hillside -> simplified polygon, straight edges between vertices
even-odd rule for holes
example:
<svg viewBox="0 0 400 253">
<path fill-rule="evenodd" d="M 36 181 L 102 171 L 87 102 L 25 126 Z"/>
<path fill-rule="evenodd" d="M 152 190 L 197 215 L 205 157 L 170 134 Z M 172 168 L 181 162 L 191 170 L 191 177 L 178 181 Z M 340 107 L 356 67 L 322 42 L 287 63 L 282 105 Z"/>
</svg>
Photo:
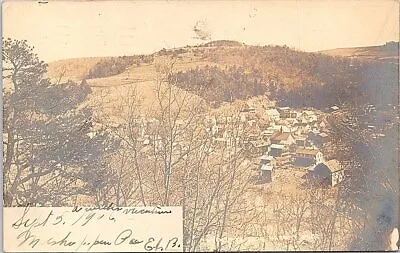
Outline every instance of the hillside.
<svg viewBox="0 0 400 253">
<path fill-rule="evenodd" d="M 342 48 L 320 51 L 320 53 L 325 54 L 331 56 L 338 56 L 355 58 L 367 60 L 374 60 L 385 61 L 398 62 L 399 58 L 399 46 L 398 42 L 389 42 L 384 45 L 378 46 L 362 47 L 346 48 Z"/>
<path fill-rule="evenodd" d="M 224 102 L 231 102 L 235 100 L 246 100 L 254 96 L 267 95 L 283 106 L 304 107 L 308 106 L 323 109 L 330 106 L 347 102 L 358 104 L 374 103 L 378 104 L 397 104 L 396 90 L 398 77 L 398 63 L 391 61 L 371 61 L 371 57 L 375 59 L 395 59 L 398 55 L 398 44 L 388 43 L 384 46 L 376 47 L 331 50 L 317 53 L 309 53 L 293 50 L 287 47 L 273 46 L 251 46 L 236 42 L 228 41 L 216 41 L 202 45 L 168 50 L 164 49 L 149 56 L 140 56 L 72 59 L 49 63 L 49 76 L 56 81 L 62 71 L 66 69 L 63 79 L 79 80 L 85 78 L 94 91 L 93 97 L 110 103 L 135 86 L 143 94 L 145 103 L 150 104 L 154 102 L 154 86 L 157 75 L 157 69 L 166 64 L 173 64 L 173 74 L 169 77 L 174 79 L 175 87 L 191 92 L 206 100 L 209 104 L 217 107 Z M 102 78 L 90 78 L 98 75 Z"/>
<path fill-rule="evenodd" d="M 83 79 L 87 74 L 100 60 L 110 58 L 108 57 L 88 57 L 84 58 L 79 58 L 65 59 L 52 62 L 48 63 L 48 71 L 47 75 L 50 77 L 53 82 L 57 82 L 61 75 L 62 77 L 61 82 L 66 81 L 69 79 L 73 81 L 79 81 Z"/>
</svg>

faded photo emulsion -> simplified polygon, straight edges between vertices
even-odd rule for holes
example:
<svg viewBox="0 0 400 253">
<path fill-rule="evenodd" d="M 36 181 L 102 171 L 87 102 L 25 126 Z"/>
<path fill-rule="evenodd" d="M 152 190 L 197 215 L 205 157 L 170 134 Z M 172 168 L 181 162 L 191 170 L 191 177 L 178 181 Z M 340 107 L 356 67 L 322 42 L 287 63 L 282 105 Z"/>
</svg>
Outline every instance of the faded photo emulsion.
<svg viewBox="0 0 400 253">
<path fill-rule="evenodd" d="M 233 251 L 378 251 L 399 249 L 399 24 L 399 2 L 390 0 L 212 1 L 15 1 L 7 0 L 2 3 L 3 179 L 3 243 L 5 252 L 132 252 L 165 251 L 170 252 Z"/>
</svg>

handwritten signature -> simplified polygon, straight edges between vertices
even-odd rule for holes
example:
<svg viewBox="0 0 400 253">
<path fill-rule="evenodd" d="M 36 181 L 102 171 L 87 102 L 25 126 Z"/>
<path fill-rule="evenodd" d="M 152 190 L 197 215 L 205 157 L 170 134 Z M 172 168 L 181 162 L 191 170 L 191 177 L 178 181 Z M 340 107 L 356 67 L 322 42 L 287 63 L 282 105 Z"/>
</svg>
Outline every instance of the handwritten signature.
<svg viewBox="0 0 400 253">
<path fill-rule="evenodd" d="M 98 234 L 96 238 L 92 241 L 88 240 L 87 235 L 79 242 L 69 238 L 72 233 L 71 231 L 64 236 L 60 239 L 57 239 L 51 236 L 48 240 L 43 241 L 33 234 L 28 230 L 22 232 L 17 238 L 21 240 L 19 247 L 25 244 L 29 245 L 32 249 L 41 244 L 46 244 L 50 246 L 59 247 L 66 247 L 71 249 L 75 246 L 74 250 L 77 251 L 82 247 L 86 247 L 86 251 L 84 248 L 83 250 L 88 252 L 96 248 L 96 246 L 117 246 L 125 244 L 126 245 L 141 245 L 145 251 L 171 251 L 182 247 L 180 240 L 176 237 L 172 237 L 168 239 L 161 238 L 149 237 L 145 240 L 136 238 L 133 235 L 132 229 L 125 229 L 117 235 L 115 239 L 111 240 L 101 238 L 101 234 Z"/>
<path fill-rule="evenodd" d="M 99 222 L 106 223 L 106 228 L 108 223 L 114 224 L 121 215 L 162 214 L 166 215 L 172 212 L 170 209 L 157 207 L 151 208 L 123 208 L 111 206 L 99 208 L 75 207 L 71 209 L 67 209 L 61 213 L 48 208 L 47 212 L 36 215 L 30 213 L 31 208 L 28 205 L 23 211 L 22 215 L 15 220 L 11 225 L 14 230 L 17 230 L 17 246 L 39 249 L 44 245 L 47 247 L 62 248 L 69 250 L 80 251 L 95 251 L 102 247 L 102 249 L 110 248 L 114 249 L 119 248 L 146 251 L 181 251 L 182 243 L 178 237 L 172 236 L 166 238 L 162 236 L 143 236 L 143 234 L 134 235 L 134 224 L 121 224 L 114 232 L 102 233 L 96 230 L 90 229 L 83 238 L 81 229 L 90 225 L 95 225 Z M 53 227 L 59 227 L 62 232 L 58 234 L 51 234 L 43 233 L 43 229 L 50 226 Z"/>
</svg>

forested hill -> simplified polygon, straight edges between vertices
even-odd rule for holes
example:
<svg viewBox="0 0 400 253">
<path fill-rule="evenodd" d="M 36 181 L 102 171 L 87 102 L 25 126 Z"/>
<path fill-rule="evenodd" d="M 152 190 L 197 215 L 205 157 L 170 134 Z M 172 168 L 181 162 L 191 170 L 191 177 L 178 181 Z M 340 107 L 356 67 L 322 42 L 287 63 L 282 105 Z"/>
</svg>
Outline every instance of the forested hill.
<svg viewBox="0 0 400 253">
<path fill-rule="evenodd" d="M 366 59 L 362 57 L 354 57 L 331 56 L 320 53 L 310 53 L 293 50 L 287 47 L 269 46 L 241 46 L 233 47 L 231 41 L 227 47 L 218 43 L 216 47 L 197 47 L 189 49 L 194 55 L 201 55 L 203 60 L 215 63 L 216 65 L 179 72 L 176 75 L 178 86 L 202 95 L 207 100 L 218 103 L 222 101 L 230 101 L 236 99 L 243 99 L 263 93 L 267 93 L 273 98 L 277 99 L 283 105 L 296 107 L 311 106 L 322 109 L 335 104 L 341 104 L 347 102 L 358 104 L 373 103 L 377 105 L 397 104 L 397 92 L 398 74 L 398 62 Z M 391 46 L 389 51 L 385 45 L 378 51 L 375 47 L 375 52 L 385 52 L 386 56 L 390 55 L 395 58 L 398 54 L 398 47 Z"/>
<path fill-rule="evenodd" d="M 147 66 L 155 69 L 160 62 L 174 62 L 176 67 L 170 78 L 174 81 L 176 86 L 192 92 L 202 97 L 211 104 L 218 106 L 223 102 L 230 102 L 237 99 L 245 99 L 262 94 L 266 94 L 275 99 L 282 105 L 297 107 L 311 106 L 320 109 L 349 102 L 356 105 L 370 103 L 380 106 L 393 105 L 397 104 L 398 68 L 398 60 L 389 60 L 398 58 L 398 42 L 391 42 L 379 47 L 333 50 L 315 53 L 297 51 L 284 46 L 251 46 L 233 41 L 214 41 L 202 45 L 185 47 L 174 49 L 163 49 L 149 56 L 137 56 L 105 58 L 100 60 L 90 68 L 82 78 L 90 79 L 95 78 L 104 78 L 115 75 L 122 75 L 126 72 L 140 74 L 140 66 Z"/>
</svg>

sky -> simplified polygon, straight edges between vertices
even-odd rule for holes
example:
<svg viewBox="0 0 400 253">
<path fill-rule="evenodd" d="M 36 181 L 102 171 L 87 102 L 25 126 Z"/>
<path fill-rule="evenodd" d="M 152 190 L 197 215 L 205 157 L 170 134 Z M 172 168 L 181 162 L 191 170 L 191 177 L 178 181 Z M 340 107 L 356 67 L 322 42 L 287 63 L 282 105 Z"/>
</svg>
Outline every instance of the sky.
<svg viewBox="0 0 400 253">
<path fill-rule="evenodd" d="M 399 2 L 395 0 L 312 0 L 214 1 L 209 0 L 197 1 L 51 1 L 46 4 L 30 1 L 7 0 L 2 4 L 3 36 L 18 39 L 26 39 L 35 49 L 41 59 L 48 62 L 68 58 L 103 56 L 114 56 L 152 53 L 161 49 L 194 45 L 220 39 L 235 40 L 251 45 L 286 45 L 292 48 L 309 52 L 337 48 L 378 45 L 390 41 L 399 41 Z M 203 39 L 198 35 L 205 35 Z"/>
</svg>

